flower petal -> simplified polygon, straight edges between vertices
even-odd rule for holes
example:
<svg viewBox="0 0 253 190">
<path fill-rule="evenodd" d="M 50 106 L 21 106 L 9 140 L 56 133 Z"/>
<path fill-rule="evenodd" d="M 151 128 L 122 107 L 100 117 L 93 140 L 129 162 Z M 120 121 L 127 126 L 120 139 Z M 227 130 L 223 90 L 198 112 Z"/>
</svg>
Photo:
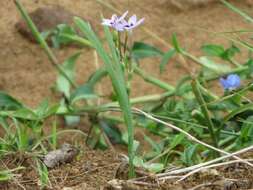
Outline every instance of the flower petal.
<svg viewBox="0 0 253 190">
<path fill-rule="evenodd" d="M 116 14 L 113 14 L 111 18 L 111 21 L 116 21 L 118 17 Z"/>
<path fill-rule="evenodd" d="M 128 13 L 128 11 L 124 12 L 126 13 L 122 13 L 124 14 L 119 18 L 118 19 L 119 22 L 124 20 Z"/>
<path fill-rule="evenodd" d="M 233 90 L 239 87 L 240 87 L 241 81 L 240 82 L 240 77 L 238 75 L 234 74 L 231 74 L 229 75 L 225 78 L 221 77 L 223 78 L 220 78 L 220 82 L 224 89 L 227 90 Z"/>
<path fill-rule="evenodd" d="M 137 17 L 138 16 L 134 15 L 130 17 L 128 21 L 128 24 L 131 25 L 135 25 L 137 21 Z"/>
<path fill-rule="evenodd" d="M 112 26 L 112 21 L 109 19 L 103 19 L 102 24 L 102 25 L 111 26 Z"/>
<path fill-rule="evenodd" d="M 118 31 L 124 31 L 124 29 L 125 29 L 123 24 L 121 23 L 117 23 L 113 26 L 115 30 L 116 29 Z"/>
<path fill-rule="evenodd" d="M 144 22 L 145 18 L 143 18 L 139 20 L 135 25 L 135 27 L 136 27 Z"/>
</svg>

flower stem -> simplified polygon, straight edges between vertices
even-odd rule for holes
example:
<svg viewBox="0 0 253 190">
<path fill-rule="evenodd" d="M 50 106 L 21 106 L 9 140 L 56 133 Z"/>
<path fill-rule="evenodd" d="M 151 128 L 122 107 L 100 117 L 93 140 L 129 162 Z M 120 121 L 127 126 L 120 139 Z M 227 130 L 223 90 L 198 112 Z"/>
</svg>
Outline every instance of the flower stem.
<svg viewBox="0 0 253 190">
<path fill-rule="evenodd" d="M 121 35 L 119 31 L 118 34 L 118 49 L 120 57 L 120 61 L 124 60 L 123 59 L 121 47 Z"/>
<path fill-rule="evenodd" d="M 206 103 L 203 97 L 200 89 L 199 88 L 199 84 L 197 80 L 193 80 L 192 83 L 192 87 L 194 95 L 195 93 L 196 100 L 197 100 L 204 115 L 206 119 L 208 125 L 208 129 L 213 142 L 214 147 L 218 148 L 218 139 L 216 135 L 215 134 L 214 126 L 209 113 Z"/>
<path fill-rule="evenodd" d="M 144 79 L 145 81 L 155 85 L 156 86 L 157 86 L 167 91 L 174 91 L 175 89 L 176 88 L 172 86 L 167 83 L 160 80 L 154 77 L 153 77 L 146 73 L 138 67 L 137 66 L 133 66 L 133 71 L 138 75 Z"/>
</svg>

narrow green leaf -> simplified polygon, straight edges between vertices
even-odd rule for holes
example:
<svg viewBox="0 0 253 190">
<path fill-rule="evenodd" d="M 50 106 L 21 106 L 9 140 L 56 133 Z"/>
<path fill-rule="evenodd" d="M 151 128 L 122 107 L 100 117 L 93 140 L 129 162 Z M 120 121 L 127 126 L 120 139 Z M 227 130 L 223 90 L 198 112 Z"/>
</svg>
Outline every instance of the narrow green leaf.
<svg viewBox="0 0 253 190">
<path fill-rule="evenodd" d="M 148 44 L 141 42 L 135 42 L 132 48 L 132 54 L 135 59 L 140 59 L 148 57 L 161 56 L 163 55 L 163 52 L 157 48 Z"/>
<path fill-rule="evenodd" d="M 222 73 L 231 71 L 231 69 L 228 65 L 220 64 L 215 63 L 215 62 L 208 58 L 203 56 L 204 57 L 200 57 L 199 59 L 201 63 L 203 66 L 204 67 L 210 70 L 216 72 L 214 73 L 218 73 L 222 74 Z"/>
<path fill-rule="evenodd" d="M 111 53 L 111 57 L 105 50 L 101 42 L 91 28 L 90 25 L 85 22 L 79 18 L 75 18 L 74 22 L 77 25 L 81 32 L 83 32 L 88 39 L 96 50 L 103 61 L 110 77 L 114 89 L 117 95 L 118 95 L 119 103 L 124 115 L 124 119 L 128 129 L 129 139 L 128 149 L 129 155 L 129 163 L 130 167 L 129 174 L 130 177 L 134 177 L 134 170 L 133 161 L 134 157 L 133 140 L 133 125 L 131 109 L 127 92 L 126 83 L 124 79 L 124 74 L 122 70 L 120 60 L 117 54 L 115 45 L 114 44 L 112 35 L 109 30 L 108 27 L 104 27 L 105 34 Z"/>
<path fill-rule="evenodd" d="M 74 79 L 75 69 L 75 65 L 76 61 L 80 55 L 80 52 L 79 52 L 66 59 L 62 65 L 62 68 L 65 73 L 68 77 L 69 78 L 73 81 Z M 70 95 L 70 91 L 71 85 L 67 79 L 63 75 L 59 74 L 59 75 L 56 82 L 57 88 L 60 92 L 62 92 L 68 99 Z"/>
<path fill-rule="evenodd" d="M 169 62 L 169 60 L 173 57 L 176 52 L 175 49 L 172 49 L 170 50 L 163 55 L 162 60 L 160 64 L 160 72 L 162 73 L 164 71 L 165 67 Z"/>
<path fill-rule="evenodd" d="M 0 91 L 0 109 L 13 110 L 20 108 L 24 107 L 23 106 L 22 103 L 21 103 L 17 100 L 11 96 L 4 92 Z"/>
<path fill-rule="evenodd" d="M 164 168 L 164 164 L 162 163 L 154 163 L 148 164 L 144 163 L 144 168 L 145 168 L 150 172 L 154 173 L 161 172 Z"/>
<path fill-rule="evenodd" d="M 194 157 L 198 146 L 196 143 L 195 145 L 191 145 L 186 149 L 182 155 L 182 157 L 181 157 L 184 163 L 188 166 L 190 166 L 194 164 Z"/>
<path fill-rule="evenodd" d="M 252 23 L 253 23 L 253 18 L 236 7 L 224 0 L 220 0 L 224 5 L 233 11 L 241 16 L 248 21 Z"/>
<path fill-rule="evenodd" d="M 172 36 L 172 44 L 177 52 L 177 53 L 181 53 L 182 51 L 181 47 L 179 45 L 176 34 L 174 33 Z"/>
<path fill-rule="evenodd" d="M 234 110 L 227 115 L 226 115 L 224 119 L 224 123 L 225 123 L 234 117 L 238 114 L 242 113 L 249 110 L 253 110 L 253 104 L 246 104 L 248 105 L 244 105 L 240 107 L 239 108 Z"/>
<path fill-rule="evenodd" d="M 86 99 L 91 99 L 98 98 L 98 94 L 97 96 L 93 91 L 93 89 L 88 83 L 86 84 L 85 84 L 77 88 L 70 96 L 70 101 L 73 105 L 76 101 L 83 99 L 88 100 Z"/>
<path fill-rule="evenodd" d="M 183 134 L 179 134 L 175 136 L 170 144 L 170 149 L 173 149 L 180 144 L 183 143 L 184 139 L 185 139 L 185 135 Z"/>
<path fill-rule="evenodd" d="M 212 44 L 209 44 L 202 46 L 201 50 L 205 52 L 203 53 L 205 53 L 209 56 L 216 56 L 218 57 L 222 55 L 225 51 L 224 47 L 219 45 Z"/>
</svg>

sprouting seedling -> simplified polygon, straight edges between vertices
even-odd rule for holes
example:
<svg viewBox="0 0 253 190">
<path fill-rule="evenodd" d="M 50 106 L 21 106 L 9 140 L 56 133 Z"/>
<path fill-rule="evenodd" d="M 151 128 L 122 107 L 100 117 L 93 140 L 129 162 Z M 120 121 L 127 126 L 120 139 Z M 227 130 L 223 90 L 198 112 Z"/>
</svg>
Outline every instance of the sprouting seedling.
<svg viewBox="0 0 253 190">
<path fill-rule="evenodd" d="M 222 86 L 224 89 L 225 90 L 229 90 L 229 91 L 237 89 L 239 86 L 240 88 L 241 82 L 240 77 L 236 74 L 231 74 L 225 77 L 221 77 L 220 79 L 220 82 Z"/>
</svg>

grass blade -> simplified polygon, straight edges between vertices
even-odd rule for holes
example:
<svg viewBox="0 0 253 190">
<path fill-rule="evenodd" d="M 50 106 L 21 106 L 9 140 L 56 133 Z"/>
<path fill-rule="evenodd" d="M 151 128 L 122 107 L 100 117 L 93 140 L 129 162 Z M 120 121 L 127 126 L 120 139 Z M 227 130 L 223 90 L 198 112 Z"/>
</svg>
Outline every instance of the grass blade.
<svg viewBox="0 0 253 190">
<path fill-rule="evenodd" d="M 117 94 L 119 99 L 119 103 L 124 115 L 124 119 L 128 129 L 128 138 L 129 144 L 128 142 L 129 165 L 130 169 L 129 170 L 129 176 L 130 178 L 134 177 L 134 168 L 133 161 L 134 157 L 133 144 L 134 134 L 133 129 L 133 125 L 131 109 L 127 92 L 126 85 L 124 78 L 124 74 L 121 67 L 119 58 L 116 51 L 115 45 L 114 45 L 112 36 L 107 27 L 104 28 L 106 36 L 111 52 L 111 58 L 108 54 L 104 49 L 102 44 L 95 34 L 91 28 L 89 24 L 86 23 L 79 18 L 75 18 L 75 23 L 85 35 L 95 48 L 103 61 L 106 69 L 111 79 L 112 84 L 114 89 Z"/>
</svg>

